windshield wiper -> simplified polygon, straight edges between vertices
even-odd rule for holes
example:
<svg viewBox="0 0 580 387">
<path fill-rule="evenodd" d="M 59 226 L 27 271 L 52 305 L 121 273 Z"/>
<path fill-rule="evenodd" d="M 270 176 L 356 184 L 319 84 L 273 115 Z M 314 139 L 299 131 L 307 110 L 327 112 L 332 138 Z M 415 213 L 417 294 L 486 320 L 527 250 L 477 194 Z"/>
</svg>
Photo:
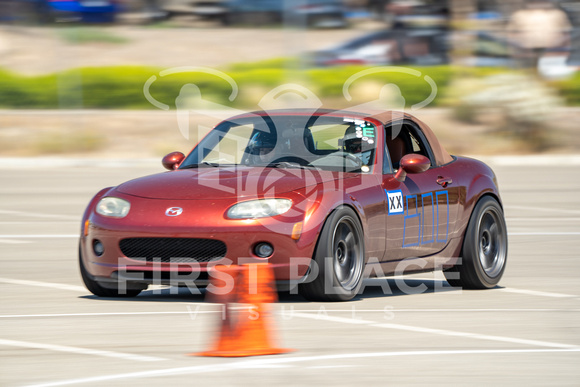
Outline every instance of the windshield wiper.
<svg viewBox="0 0 580 387">
<path fill-rule="evenodd" d="M 198 164 L 191 164 L 184 166 L 180 167 L 180 169 L 184 169 L 197 168 L 201 166 L 219 167 L 221 165 L 218 163 L 213 163 L 204 161 Z"/>
<path fill-rule="evenodd" d="M 179 169 L 189 169 L 198 168 L 199 165 L 197 164 L 187 164 L 189 165 L 180 166 Z"/>
<path fill-rule="evenodd" d="M 266 167 L 280 168 L 285 169 L 289 168 L 310 169 L 314 169 L 318 170 L 319 168 L 309 164 L 310 165 L 303 165 L 298 163 L 290 162 L 282 161 L 284 162 L 278 162 L 266 165 L 268 166 Z"/>
</svg>

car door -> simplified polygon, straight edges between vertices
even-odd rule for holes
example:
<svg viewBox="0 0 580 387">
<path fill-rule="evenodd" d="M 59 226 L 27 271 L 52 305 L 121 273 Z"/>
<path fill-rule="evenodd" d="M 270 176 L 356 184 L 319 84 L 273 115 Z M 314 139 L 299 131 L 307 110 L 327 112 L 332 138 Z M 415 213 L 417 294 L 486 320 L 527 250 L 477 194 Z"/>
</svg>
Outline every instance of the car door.
<svg viewBox="0 0 580 387">
<path fill-rule="evenodd" d="M 385 261 L 394 261 L 412 257 L 419 257 L 435 254 L 443 249 L 447 244 L 454 228 L 459 206 L 459 187 L 453 184 L 453 177 L 448 175 L 446 166 L 434 166 L 433 154 L 419 127 L 409 120 L 387 127 L 385 152 L 389 155 L 384 169 L 382 185 L 386 198 L 386 250 Z M 409 173 L 403 181 L 396 180 L 395 174 L 399 167 L 399 161 L 405 155 L 412 153 L 420 154 L 429 158 L 432 166 L 427 171 L 416 174 Z"/>
</svg>

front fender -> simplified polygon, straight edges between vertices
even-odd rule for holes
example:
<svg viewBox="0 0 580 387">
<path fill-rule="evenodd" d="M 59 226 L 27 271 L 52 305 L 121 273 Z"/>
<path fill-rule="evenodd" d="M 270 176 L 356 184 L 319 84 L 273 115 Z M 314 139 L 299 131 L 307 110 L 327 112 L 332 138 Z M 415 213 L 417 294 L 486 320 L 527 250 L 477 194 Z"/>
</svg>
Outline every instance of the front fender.
<svg viewBox="0 0 580 387">
<path fill-rule="evenodd" d="M 305 240 L 314 241 L 317 246 L 319 237 L 326 222 L 331 213 L 342 206 L 348 206 L 354 211 L 362 228 L 366 248 L 371 247 L 370 240 L 371 236 L 369 232 L 369 228 L 365 209 L 369 201 L 373 200 L 376 201 L 376 197 L 370 195 L 372 190 L 361 190 L 356 192 L 348 189 L 344 189 L 338 190 L 330 189 L 325 191 L 321 201 L 311 203 L 311 209 L 306 213 L 305 220 L 305 230 L 307 230 L 308 234 Z M 374 184 L 375 189 L 378 185 Z"/>
</svg>

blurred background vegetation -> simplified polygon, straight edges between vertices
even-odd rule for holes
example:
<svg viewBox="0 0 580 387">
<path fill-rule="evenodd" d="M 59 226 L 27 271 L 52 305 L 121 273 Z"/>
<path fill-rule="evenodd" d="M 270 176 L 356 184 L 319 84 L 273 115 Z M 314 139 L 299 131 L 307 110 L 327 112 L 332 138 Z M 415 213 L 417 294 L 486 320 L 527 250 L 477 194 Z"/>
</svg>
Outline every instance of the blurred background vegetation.
<svg viewBox="0 0 580 387">
<path fill-rule="evenodd" d="M 144 66 L 114 66 L 94 68 L 80 68 L 47 75 L 28 76 L 0 69 L 0 106 L 4 108 L 23 109 L 54 109 L 67 105 L 64 95 L 72 94 L 81 96 L 83 109 L 151 109 L 155 107 L 143 96 L 143 85 L 151 77 L 164 69 Z M 342 96 L 342 90 L 345 80 L 361 71 L 374 68 L 367 66 L 345 66 L 329 68 L 315 68 L 299 71 L 291 70 L 295 64 L 293 59 L 277 59 L 251 63 L 237 64 L 221 69 L 235 80 L 241 90 L 254 88 L 267 91 L 292 79 L 307 83 L 309 88 L 320 98 L 338 109 L 367 102 L 360 94 L 352 101 L 346 101 Z M 257 95 L 252 99 L 249 95 L 230 101 L 231 86 L 215 75 L 191 72 L 168 75 L 158 80 L 151 86 L 151 94 L 162 103 L 173 105 L 182 87 L 189 83 L 197 85 L 204 92 L 204 96 L 216 103 L 237 108 L 256 108 L 261 96 Z M 452 97 L 458 94 L 454 87 L 460 86 L 452 80 L 463 79 L 481 79 L 496 74 L 519 74 L 516 70 L 501 68 L 446 66 L 408 67 L 432 78 L 438 86 L 438 97 L 431 103 L 430 107 L 454 107 L 458 101 Z M 383 74 L 376 74 L 365 77 L 365 81 L 382 85 L 388 81 L 396 82 L 408 106 L 421 102 L 430 94 L 430 88 L 424 79 L 412 75 L 396 73 L 396 79 L 390 79 Z M 552 87 L 556 93 L 562 97 L 568 106 L 580 106 L 580 72 L 568 79 L 545 81 L 546 86 Z"/>
<path fill-rule="evenodd" d="M 233 112 L 227 109 L 256 110 L 269 91 L 286 84 L 295 84 L 309 91 L 323 107 L 342 109 L 381 102 L 381 108 L 408 109 L 430 96 L 431 88 L 424 76 L 430 77 L 437 85 L 437 95 L 426 108 L 413 112 L 430 125 L 451 152 L 475 154 L 558 152 L 580 152 L 580 137 L 577 132 L 580 115 L 580 1 L 576 0 L 285 0 L 212 0 L 124 0 L 95 2 L 42 0 L 0 0 L 0 156 L 22 156 L 52 154 L 145 157 L 176 149 L 186 151 L 197 139 L 185 140 L 177 130 L 176 107 L 186 85 L 195 85 L 199 94 L 188 96 L 187 106 L 191 109 L 190 121 L 209 128 Z M 344 99 L 343 86 L 350 76 L 366 71 L 379 70 L 387 66 L 401 66 L 422 76 L 387 71 L 364 75 L 349 88 L 352 100 Z M 209 68 L 215 71 L 181 71 L 161 77 L 164 70 L 184 66 Z M 231 77 L 240 89 L 238 97 L 230 101 L 231 85 L 219 76 L 219 71 Z M 534 42 L 524 36 L 531 27 L 533 37 L 557 36 L 549 42 Z M 149 92 L 159 105 L 155 106 L 145 97 L 144 86 L 154 76 Z M 529 26 L 527 21 L 546 19 L 546 23 Z M 393 85 L 383 101 L 385 85 Z M 168 110 L 157 109 L 162 103 Z"/>
</svg>

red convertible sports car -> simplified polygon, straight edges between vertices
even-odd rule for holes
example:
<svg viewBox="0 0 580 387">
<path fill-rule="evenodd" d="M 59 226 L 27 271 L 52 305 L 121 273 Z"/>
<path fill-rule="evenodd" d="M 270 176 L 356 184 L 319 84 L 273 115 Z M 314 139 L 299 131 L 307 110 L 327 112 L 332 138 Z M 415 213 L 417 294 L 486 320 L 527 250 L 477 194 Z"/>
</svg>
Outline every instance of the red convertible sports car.
<svg viewBox="0 0 580 387">
<path fill-rule="evenodd" d="M 493 288 L 504 273 L 507 255 L 507 232 L 495 174 L 481 161 L 448 155 L 428 126 L 409 114 L 398 112 L 359 112 L 293 109 L 246 113 L 221 122 L 186 156 L 175 151 L 162 159 L 167 172 L 144 177 L 101 190 L 90 202 L 83 217 L 79 251 L 80 270 L 86 287 L 95 295 L 104 297 L 135 296 L 152 284 L 168 284 L 182 286 L 207 286 L 213 266 L 261 262 L 271 264 L 279 286 L 290 286 L 309 300 L 342 301 L 351 299 L 359 293 L 364 277 L 442 270 L 450 284 L 466 288 Z"/>
</svg>

